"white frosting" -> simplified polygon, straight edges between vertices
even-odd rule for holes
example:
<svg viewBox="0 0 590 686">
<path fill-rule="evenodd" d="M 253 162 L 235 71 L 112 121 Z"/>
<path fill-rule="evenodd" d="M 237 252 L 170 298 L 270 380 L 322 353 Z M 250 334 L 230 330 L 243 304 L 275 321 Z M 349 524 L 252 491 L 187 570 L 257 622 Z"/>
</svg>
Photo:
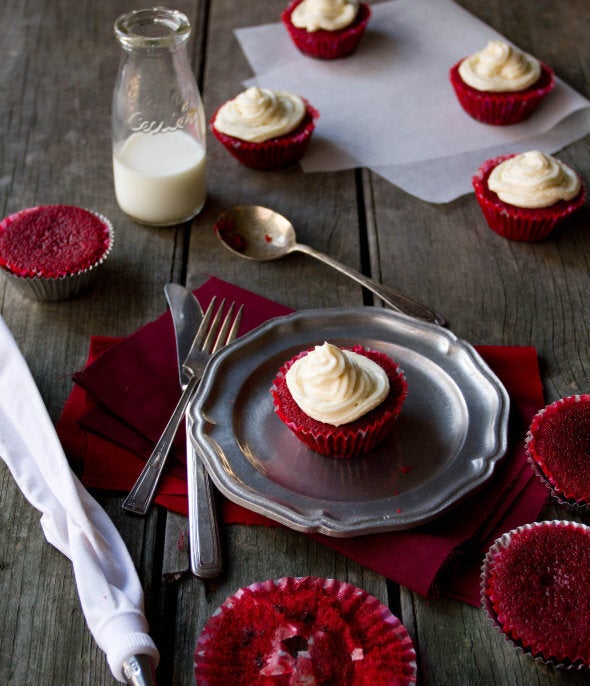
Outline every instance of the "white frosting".
<svg viewBox="0 0 590 686">
<path fill-rule="evenodd" d="M 530 151 L 505 160 L 493 169 L 488 179 L 488 188 L 495 192 L 502 201 L 518 207 L 527 208 L 539 208 L 548 207 L 561 200 L 570 200 L 578 194 L 581 184 L 580 178 L 575 171 L 551 155 L 536 151 Z"/>
<path fill-rule="evenodd" d="M 217 113 L 214 124 L 215 128 L 221 132 L 248 142 L 261 142 L 284 135 L 294 130 L 301 122 L 305 116 L 306 106 L 301 97 L 282 91 L 275 91 L 263 88 L 251 87 L 223 105 Z"/>
<path fill-rule="evenodd" d="M 337 31 L 350 25 L 356 18 L 359 7 L 359 0 L 304 0 L 296 6 L 291 15 L 291 21 L 294 26 L 312 32 L 319 30 Z"/>
<path fill-rule="evenodd" d="M 542 73 L 539 61 L 535 58 L 513 47 L 502 41 L 496 40 L 488 43 L 486 48 L 464 59 L 459 66 L 459 74 L 462 80 L 471 87 L 481 91 L 502 92 L 512 92 L 524 90 L 536 82 Z"/>
<path fill-rule="evenodd" d="M 384 370 L 376 363 L 364 356 L 338 347 L 326 342 L 295 362 L 287 372 L 286 379 L 287 386 L 293 398 L 302 411 L 315 420 L 338 426 L 354 421 L 380 404 L 389 393 L 389 380 Z"/>
</svg>

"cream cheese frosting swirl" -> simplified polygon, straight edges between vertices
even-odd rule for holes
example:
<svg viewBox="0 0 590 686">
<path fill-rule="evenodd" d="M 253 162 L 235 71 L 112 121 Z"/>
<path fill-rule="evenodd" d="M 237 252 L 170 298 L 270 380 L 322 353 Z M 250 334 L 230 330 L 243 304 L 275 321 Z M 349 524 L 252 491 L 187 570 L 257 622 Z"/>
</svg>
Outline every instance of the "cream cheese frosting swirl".
<svg viewBox="0 0 590 686">
<path fill-rule="evenodd" d="M 581 184 L 578 174 L 572 169 L 553 156 L 537 151 L 530 151 L 505 160 L 493 169 L 488 179 L 488 188 L 496 193 L 501 200 L 512 205 L 523 208 L 539 208 L 548 207 L 561 200 L 570 200 L 578 194 Z"/>
<path fill-rule="evenodd" d="M 350 25 L 356 18 L 359 7 L 359 0 L 305 0 L 295 7 L 291 15 L 291 23 L 296 27 L 311 32 L 322 30 L 333 31 L 340 30 Z"/>
<path fill-rule="evenodd" d="M 302 121 L 306 112 L 305 102 L 299 96 L 283 91 L 274 91 L 266 88 L 250 87 L 222 106 L 217 113 L 214 124 L 215 128 L 222 133 L 245 141 L 258 143 L 287 134 L 295 129 Z"/>
<path fill-rule="evenodd" d="M 466 84 L 479 91 L 498 92 L 511 92 L 522 91 L 535 83 L 541 75 L 541 69 L 539 61 L 534 57 L 515 48 L 500 40 L 489 41 L 486 48 L 464 59 L 459 66 L 459 75 Z"/>
<path fill-rule="evenodd" d="M 384 370 L 376 363 L 364 356 L 347 350 L 343 350 L 332 344 L 326 342 L 299 359 L 291 366 L 286 375 L 287 386 L 293 398 L 302 411 L 315 420 L 337 426 L 356 420 L 380 404 L 389 393 L 389 380 Z"/>
</svg>

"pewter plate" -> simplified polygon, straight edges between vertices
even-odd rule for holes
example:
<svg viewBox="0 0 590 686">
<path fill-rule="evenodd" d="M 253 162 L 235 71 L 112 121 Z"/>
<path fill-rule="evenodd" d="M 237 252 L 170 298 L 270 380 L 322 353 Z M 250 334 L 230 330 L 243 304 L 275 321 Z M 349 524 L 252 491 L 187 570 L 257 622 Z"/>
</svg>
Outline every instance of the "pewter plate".
<svg viewBox="0 0 590 686">
<path fill-rule="evenodd" d="M 296 530 L 321 533 L 336 537 L 408 529 L 432 520 L 451 509 L 485 483 L 506 451 L 509 398 L 503 386 L 472 346 L 445 329 L 382 308 L 366 307 L 301 311 L 288 316 L 273 319 L 224 348 L 211 359 L 190 409 L 192 441 L 201 449 L 207 470 L 220 491 L 233 501 Z M 367 455 L 351 459 L 331 459 L 312 452 L 297 439 L 275 414 L 269 389 L 280 366 L 297 353 L 326 341 L 342 346 L 358 344 L 385 352 L 402 367 L 410 390 L 396 425 L 387 440 Z"/>
</svg>

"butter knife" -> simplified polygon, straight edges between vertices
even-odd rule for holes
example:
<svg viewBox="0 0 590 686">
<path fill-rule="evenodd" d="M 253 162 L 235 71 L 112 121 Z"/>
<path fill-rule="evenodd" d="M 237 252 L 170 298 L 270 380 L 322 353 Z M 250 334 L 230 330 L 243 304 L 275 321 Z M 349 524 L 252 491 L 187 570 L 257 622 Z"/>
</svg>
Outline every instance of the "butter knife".
<svg viewBox="0 0 590 686">
<path fill-rule="evenodd" d="M 189 543 L 190 563 L 193 574 L 204 579 L 214 578 L 222 572 L 221 547 L 213 486 L 200 457 L 196 452 L 190 438 L 190 418 L 187 412 L 185 422 L 186 434 L 187 478 L 189 513 Z M 178 284 L 166 284 L 164 290 L 170 309 L 174 325 L 176 339 L 180 384 L 183 389 L 189 379 L 183 369 L 183 363 L 190 349 L 197 329 L 202 317 L 202 311 L 197 300 L 189 290 Z"/>
</svg>

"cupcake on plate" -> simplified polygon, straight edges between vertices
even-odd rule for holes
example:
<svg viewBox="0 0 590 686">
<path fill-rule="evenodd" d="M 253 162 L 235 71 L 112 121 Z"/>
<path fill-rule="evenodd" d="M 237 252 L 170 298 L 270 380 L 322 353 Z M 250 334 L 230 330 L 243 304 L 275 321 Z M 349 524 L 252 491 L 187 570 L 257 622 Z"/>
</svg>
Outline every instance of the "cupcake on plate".
<svg viewBox="0 0 590 686">
<path fill-rule="evenodd" d="M 388 609 L 366 591 L 346 583 L 317 577 L 285 577 L 253 584 L 240 590 L 226 599 L 219 609 L 209 618 L 198 640 L 195 653 L 195 675 L 198 686 L 280 685 L 299 684 L 358 686 L 365 684 L 405 686 L 416 682 L 416 654 L 406 629 Z"/>
<path fill-rule="evenodd" d="M 537 151 L 531 151 L 520 154 L 505 155 L 486 161 L 474 176 L 472 180 L 476 198 L 491 229 L 500 235 L 513 240 L 526 241 L 539 241 L 545 239 L 563 220 L 581 207 L 585 200 L 585 190 L 582 180 L 576 171 L 553 156 Z"/>
<path fill-rule="evenodd" d="M 28 208 L 7 217 L 0 223 L 0 267 L 9 281 L 19 288 L 24 295 L 40 301 L 55 301 L 68 299 L 78 294 L 92 283 L 112 247 L 114 235 L 111 223 L 102 215 L 79 207 L 63 205 L 50 205 Z"/>
<path fill-rule="evenodd" d="M 299 161 L 306 151 L 319 113 L 304 99 L 288 92 L 255 87 L 251 87 L 220 107 L 210 121 L 210 129 L 215 136 L 235 158 L 248 167 L 263 170 L 271 170 L 281 168 Z"/>
<path fill-rule="evenodd" d="M 407 384 L 403 373 L 395 362 L 385 354 L 359 346 L 343 349 L 327 342 L 310 350 L 301 352 L 282 366 L 274 380 L 271 390 L 276 414 L 307 447 L 322 455 L 337 458 L 350 458 L 366 453 L 383 441 L 391 431 L 407 394 Z"/>
<path fill-rule="evenodd" d="M 297 48 L 306 55 L 321 59 L 335 59 L 348 56 L 356 50 L 364 34 L 371 12 L 368 5 L 357 0 L 294 0 L 282 13 L 281 18 Z"/>
<path fill-rule="evenodd" d="M 545 96 L 554 88 L 555 82 L 553 70 L 532 56 L 517 49 L 500 40 L 489 41 L 487 47 L 461 60 L 450 69 L 449 77 L 460 104 L 469 115 L 480 122 L 495 125 L 509 125 L 518 123 L 528 118 L 539 105 Z"/>
<path fill-rule="evenodd" d="M 590 512 L 590 395 L 583 394 L 563 398 L 545 407 L 534 417 L 527 434 L 526 445 L 529 460 L 540 478 L 550 490 L 552 495 L 563 505 L 581 513 Z"/>
<path fill-rule="evenodd" d="M 587 580 L 590 567 L 590 527 L 570 521 L 546 521 L 525 525 L 513 530 L 496 540 L 487 553 L 482 568 L 482 602 L 493 624 L 520 650 L 537 660 L 558 668 L 581 669 L 590 666 L 590 585 Z"/>
</svg>

